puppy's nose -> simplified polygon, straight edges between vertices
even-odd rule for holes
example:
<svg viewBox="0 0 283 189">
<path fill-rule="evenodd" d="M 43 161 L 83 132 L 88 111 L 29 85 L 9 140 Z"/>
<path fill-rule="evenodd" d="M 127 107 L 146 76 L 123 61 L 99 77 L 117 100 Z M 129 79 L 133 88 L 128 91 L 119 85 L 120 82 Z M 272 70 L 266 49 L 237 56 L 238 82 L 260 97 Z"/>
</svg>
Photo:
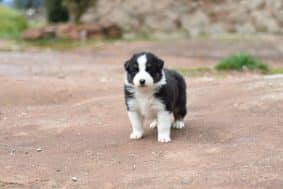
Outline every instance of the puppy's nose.
<svg viewBox="0 0 283 189">
<path fill-rule="evenodd" d="M 140 85 L 144 85 L 145 84 L 145 80 L 143 79 L 142 79 L 138 82 L 140 82 Z"/>
</svg>

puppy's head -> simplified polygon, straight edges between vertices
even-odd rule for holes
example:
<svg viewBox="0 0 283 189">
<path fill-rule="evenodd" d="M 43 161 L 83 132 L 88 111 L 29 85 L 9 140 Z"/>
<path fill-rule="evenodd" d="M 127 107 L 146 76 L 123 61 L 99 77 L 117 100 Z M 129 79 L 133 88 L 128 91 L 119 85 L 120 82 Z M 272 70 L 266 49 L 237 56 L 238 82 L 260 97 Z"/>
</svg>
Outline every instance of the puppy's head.
<svg viewBox="0 0 283 189">
<path fill-rule="evenodd" d="M 147 87 L 154 86 L 155 83 L 159 82 L 162 78 L 162 74 L 164 62 L 156 56 L 154 54 L 147 52 L 141 52 L 143 53 L 138 53 L 133 55 L 124 65 L 126 73 L 126 78 L 127 82 L 132 84 L 137 87 Z"/>
</svg>

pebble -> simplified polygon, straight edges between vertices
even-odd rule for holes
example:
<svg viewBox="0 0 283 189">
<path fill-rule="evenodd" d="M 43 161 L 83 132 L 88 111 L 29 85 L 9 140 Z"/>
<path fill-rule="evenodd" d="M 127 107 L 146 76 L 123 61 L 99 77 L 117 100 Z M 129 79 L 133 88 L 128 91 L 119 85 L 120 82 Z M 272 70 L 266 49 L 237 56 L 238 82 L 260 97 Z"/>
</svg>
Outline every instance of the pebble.
<svg viewBox="0 0 283 189">
<path fill-rule="evenodd" d="M 16 150 L 15 149 L 11 149 L 13 150 L 8 154 L 12 155 L 10 156 L 15 155 Z"/>
<path fill-rule="evenodd" d="M 42 151 L 42 147 L 41 149 L 40 147 L 36 149 L 37 152 L 41 152 Z"/>
<path fill-rule="evenodd" d="M 77 180 L 77 177 L 73 177 L 71 178 L 73 182 L 77 182 L 78 178 Z"/>
<path fill-rule="evenodd" d="M 187 178 L 188 177 L 183 177 L 181 180 L 181 184 L 184 185 L 190 184 L 191 183 L 191 179 Z"/>
</svg>

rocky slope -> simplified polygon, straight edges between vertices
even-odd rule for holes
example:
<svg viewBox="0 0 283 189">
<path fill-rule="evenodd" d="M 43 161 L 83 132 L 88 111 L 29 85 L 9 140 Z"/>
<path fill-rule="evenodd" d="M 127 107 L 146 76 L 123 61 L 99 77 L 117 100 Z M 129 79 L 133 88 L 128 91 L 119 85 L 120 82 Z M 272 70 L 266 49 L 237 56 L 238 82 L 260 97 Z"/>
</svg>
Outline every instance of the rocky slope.
<svg viewBox="0 0 283 189">
<path fill-rule="evenodd" d="M 164 0 L 160 1 L 152 0 L 145 0 L 141 1 L 133 0 L 120 0 L 104 1 L 100 0 L 97 5 L 96 9 L 91 11 L 84 16 L 84 21 L 97 22 L 114 22 L 124 28 L 124 30 L 164 32 L 169 32 L 181 30 L 185 31 L 191 35 L 198 35 L 208 33 L 216 34 L 230 32 L 247 33 L 264 32 L 279 33 L 283 32 L 283 0 L 194 0 Z"/>
</svg>

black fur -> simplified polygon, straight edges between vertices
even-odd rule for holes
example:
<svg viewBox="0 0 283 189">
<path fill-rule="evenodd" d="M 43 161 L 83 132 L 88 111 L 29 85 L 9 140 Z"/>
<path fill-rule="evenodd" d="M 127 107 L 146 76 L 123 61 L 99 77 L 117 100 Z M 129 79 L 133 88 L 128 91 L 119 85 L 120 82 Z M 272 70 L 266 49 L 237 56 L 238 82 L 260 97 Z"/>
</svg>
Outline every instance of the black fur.
<svg viewBox="0 0 283 189">
<path fill-rule="evenodd" d="M 124 90 L 125 104 L 127 108 L 128 111 L 129 109 L 127 102 L 128 99 L 134 98 L 134 94 L 131 89 L 133 87 L 125 85 L 124 86 Z"/>
<path fill-rule="evenodd" d="M 146 70 L 152 77 L 155 83 L 159 81 L 160 81 L 162 74 L 162 70 L 164 63 L 164 61 L 160 59 L 156 56 L 153 54 L 149 52 L 140 52 L 142 53 L 137 53 L 132 56 L 129 60 L 125 62 L 124 67 L 128 74 L 127 73 L 127 78 L 129 82 L 129 83 L 133 83 L 133 79 L 136 74 L 139 70 L 137 62 L 137 58 L 142 55 L 145 54 L 147 55 L 147 59 Z"/>
<path fill-rule="evenodd" d="M 146 52 L 141 52 L 143 53 L 134 54 L 131 59 L 126 62 L 124 66 L 127 73 L 127 79 L 130 84 L 133 84 L 133 79 L 139 70 L 137 62 L 137 58 L 143 54 L 146 54 L 147 60 L 146 67 L 146 71 L 150 74 L 154 81 L 156 83 L 161 80 L 162 76 L 162 71 L 164 71 L 166 79 L 166 84 L 162 85 L 155 93 L 154 96 L 159 99 L 163 102 L 167 111 L 173 113 L 175 120 L 179 120 L 184 118 L 187 112 L 186 105 L 186 84 L 184 78 L 180 74 L 175 71 L 163 68 L 164 62 L 152 53 Z M 127 100 L 131 98 L 135 98 L 133 92 L 134 86 L 126 85 L 125 84 L 124 89 L 125 98 L 127 109 L 130 110 L 127 104 Z"/>
<path fill-rule="evenodd" d="M 166 77 L 167 84 L 163 85 L 155 94 L 155 97 L 161 99 L 161 101 L 165 104 L 166 110 L 173 113 L 174 115 L 175 120 L 178 120 L 184 118 L 187 112 L 186 105 L 186 85 L 185 81 L 181 75 L 175 71 L 166 69 L 164 69 L 164 70 Z"/>
</svg>

